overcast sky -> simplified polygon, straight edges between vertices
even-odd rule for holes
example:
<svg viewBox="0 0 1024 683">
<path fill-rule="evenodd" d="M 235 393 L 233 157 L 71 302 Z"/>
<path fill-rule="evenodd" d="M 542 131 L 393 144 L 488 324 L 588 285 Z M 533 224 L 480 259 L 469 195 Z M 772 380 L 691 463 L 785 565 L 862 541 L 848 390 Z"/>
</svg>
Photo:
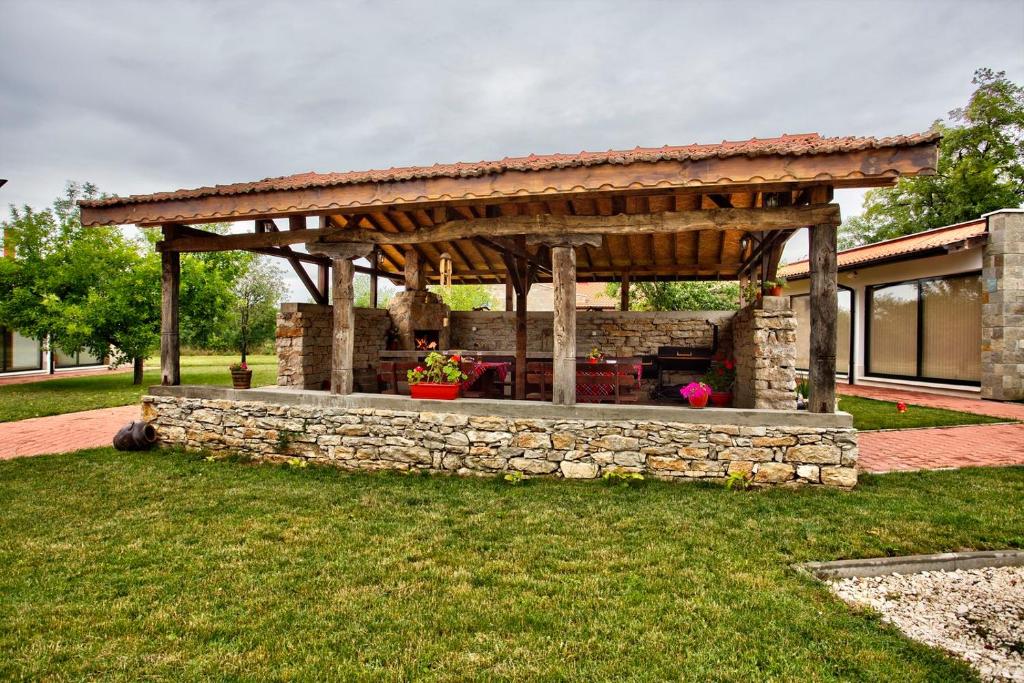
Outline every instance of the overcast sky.
<svg viewBox="0 0 1024 683">
<path fill-rule="evenodd" d="M 310 171 L 338 171 L 500 158 L 507 155 L 683 144 L 816 131 L 826 135 L 885 135 L 921 131 L 969 97 L 973 69 L 987 65 L 1024 81 L 1024 1 L 911 2 L 431 2 L 61 2 L 0 0 L 0 177 L 9 181 L 0 191 L 0 204 L 48 205 L 68 179 L 91 181 L 110 194 L 146 193 Z M 861 192 L 847 191 L 837 196 L 846 217 L 860 212 Z M 786 256 L 796 258 L 806 253 L 806 241 L 794 238 Z"/>
</svg>

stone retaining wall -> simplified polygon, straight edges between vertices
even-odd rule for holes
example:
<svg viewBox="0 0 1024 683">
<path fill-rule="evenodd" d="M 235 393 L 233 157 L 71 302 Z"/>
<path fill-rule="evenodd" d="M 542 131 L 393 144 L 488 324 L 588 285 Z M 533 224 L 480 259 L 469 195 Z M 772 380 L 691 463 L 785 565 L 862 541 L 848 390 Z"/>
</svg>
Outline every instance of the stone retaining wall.
<svg viewBox="0 0 1024 683">
<path fill-rule="evenodd" d="M 736 378 L 734 393 L 734 405 L 739 408 L 795 410 L 796 406 L 796 320 L 790 305 L 790 297 L 764 297 L 759 305 L 749 305 L 738 312 L 733 321 L 733 337 Z"/>
<path fill-rule="evenodd" d="M 143 399 L 143 418 L 154 423 L 162 444 L 238 453 L 270 460 L 292 457 L 357 470 L 425 470 L 470 475 L 493 475 L 511 471 L 565 478 L 594 479 L 613 469 L 669 479 L 721 479 L 739 471 L 759 485 L 816 485 L 851 487 L 856 484 L 857 435 L 851 427 L 747 426 L 691 422 L 688 409 L 679 409 L 679 420 L 621 419 L 585 419 L 600 412 L 580 411 L 549 419 L 443 412 L 444 403 L 407 401 L 410 411 L 372 407 L 292 405 L 273 402 L 147 395 Z"/>
</svg>

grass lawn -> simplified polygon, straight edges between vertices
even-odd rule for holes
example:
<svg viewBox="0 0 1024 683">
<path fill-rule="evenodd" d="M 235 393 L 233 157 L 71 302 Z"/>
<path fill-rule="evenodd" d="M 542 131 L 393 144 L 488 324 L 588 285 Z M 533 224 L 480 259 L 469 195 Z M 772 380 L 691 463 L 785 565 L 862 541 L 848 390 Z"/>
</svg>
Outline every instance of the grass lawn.
<svg viewBox="0 0 1024 683">
<path fill-rule="evenodd" d="M 0 386 L 0 423 L 24 419 L 100 408 L 120 406 L 136 403 L 147 388 L 160 382 L 159 361 L 153 367 L 146 370 L 142 386 L 132 385 L 132 373 L 104 373 L 96 375 L 57 379 L 34 383 Z M 182 382 L 188 384 L 209 384 L 230 385 L 232 381 L 227 366 L 237 360 L 237 356 L 182 356 Z M 248 363 L 253 370 L 253 386 L 276 384 L 277 360 L 275 355 L 249 356 Z"/>
<path fill-rule="evenodd" d="M 840 396 L 839 405 L 841 410 L 851 413 L 854 419 L 854 427 L 861 430 L 898 429 L 993 423 L 1011 421 L 1006 418 L 988 416 L 937 408 L 909 405 L 906 413 L 901 414 L 896 410 L 896 403 L 852 396 Z"/>
<path fill-rule="evenodd" d="M 854 493 L 823 490 L 732 492 L 716 485 L 651 483 L 632 490 L 598 484 L 539 480 L 515 488 L 496 480 L 366 474 L 215 462 L 179 452 L 124 454 L 102 449 L 77 454 L 0 461 L 0 679 L 146 679 L 457 680 L 837 680 L 975 681 L 967 666 L 904 638 L 870 614 L 849 609 L 818 584 L 790 570 L 790 562 L 1024 545 L 1024 467 L 866 476 Z"/>
</svg>

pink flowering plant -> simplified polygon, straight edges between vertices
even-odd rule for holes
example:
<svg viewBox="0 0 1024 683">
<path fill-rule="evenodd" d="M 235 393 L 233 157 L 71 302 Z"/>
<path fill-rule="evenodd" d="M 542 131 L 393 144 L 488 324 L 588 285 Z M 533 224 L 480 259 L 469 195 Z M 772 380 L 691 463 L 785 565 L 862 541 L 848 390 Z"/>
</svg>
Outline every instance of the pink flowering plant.
<svg viewBox="0 0 1024 683">
<path fill-rule="evenodd" d="M 243 360 L 242 362 L 229 365 L 229 371 L 244 371 L 248 370 L 247 363 Z"/>
<path fill-rule="evenodd" d="M 466 374 L 462 372 L 459 364 L 461 359 L 458 355 L 448 356 L 437 352 L 433 352 L 427 355 L 424 364 L 408 371 L 407 378 L 410 385 L 421 383 L 448 384 L 455 384 L 468 378 Z"/>
<path fill-rule="evenodd" d="M 680 390 L 680 394 L 687 399 L 696 399 L 698 400 L 705 399 L 711 395 L 712 391 L 711 387 L 703 382 L 691 382 Z"/>
</svg>

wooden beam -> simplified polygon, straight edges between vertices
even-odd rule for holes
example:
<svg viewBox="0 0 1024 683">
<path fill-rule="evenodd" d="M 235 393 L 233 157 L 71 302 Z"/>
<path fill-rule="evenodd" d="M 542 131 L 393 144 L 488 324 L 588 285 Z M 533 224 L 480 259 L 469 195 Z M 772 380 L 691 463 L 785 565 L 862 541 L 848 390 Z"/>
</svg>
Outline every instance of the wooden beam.
<svg viewBox="0 0 1024 683">
<path fill-rule="evenodd" d="M 511 279 L 506 279 L 505 286 L 505 311 L 509 312 L 514 310 L 514 288 Z"/>
<path fill-rule="evenodd" d="M 578 234 L 612 235 L 674 233 L 701 230 L 720 230 L 769 231 L 829 223 L 838 225 L 840 218 L 839 206 L 831 205 L 796 207 L 716 209 L 649 214 L 594 216 L 555 216 L 548 214 L 529 216 L 509 216 L 451 221 L 426 229 L 389 233 L 360 229 L 290 231 L 274 233 L 228 235 L 204 238 L 184 237 L 164 241 L 158 249 L 183 252 L 197 252 L 268 247 L 311 241 L 340 242 L 364 242 L 385 245 L 414 245 L 485 236 L 489 239 L 519 235 L 555 237 Z"/>
<path fill-rule="evenodd" d="M 180 371 L 179 303 L 180 275 L 180 254 L 172 252 L 161 253 L 162 274 L 161 279 L 161 385 L 181 385 Z M 163 235 L 165 240 L 173 240 L 176 236 L 176 225 L 163 226 Z"/>
<path fill-rule="evenodd" d="M 331 362 L 331 394 L 350 395 L 353 390 L 353 365 L 355 336 L 356 332 L 355 327 L 352 259 L 347 258 L 335 258 L 332 265 L 333 279 L 333 332 Z"/>
<path fill-rule="evenodd" d="M 836 390 L 835 383 L 838 304 L 837 299 L 837 227 L 831 223 L 812 227 L 810 231 L 810 326 L 809 394 L 808 411 L 816 413 L 834 413 Z"/>
<path fill-rule="evenodd" d="M 327 292 L 314 282 L 290 246 L 284 245 L 279 248 L 316 304 L 324 306 L 328 304 Z M 262 227 L 264 232 L 280 232 L 275 222 L 271 220 L 257 221 L 257 227 Z M 303 224 L 299 227 L 294 227 L 294 221 L 290 220 L 289 230 L 305 230 L 304 219 L 300 219 Z M 322 278 L 325 265 L 320 265 L 320 273 Z"/>
<path fill-rule="evenodd" d="M 630 277 L 629 273 L 623 273 L 620 285 L 620 311 L 628 311 L 630 306 Z"/>
<path fill-rule="evenodd" d="M 553 314 L 553 366 L 552 399 L 554 404 L 572 406 L 576 401 L 576 258 L 574 247 L 567 245 L 556 245 L 551 247 L 554 297 Z"/>
<path fill-rule="evenodd" d="M 370 308 L 377 309 L 379 300 L 379 281 L 376 268 L 380 251 L 379 247 L 375 247 L 370 256 L 370 262 L 374 269 L 370 276 Z"/>
<path fill-rule="evenodd" d="M 517 279 L 521 285 L 516 289 L 516 298 L 515 339 L 516 343 L 515 374 L 515 399 L 520 400 L 526 400 L 526 373 L 528 333 L 527 305 L 528 295 L 531 283 L 526 259 L 522 257 L 516 257 L 514 265 Z M 525 238 L 517 237 L 517 249 L 523 253 L 526 251 Z"/>
</svg>

